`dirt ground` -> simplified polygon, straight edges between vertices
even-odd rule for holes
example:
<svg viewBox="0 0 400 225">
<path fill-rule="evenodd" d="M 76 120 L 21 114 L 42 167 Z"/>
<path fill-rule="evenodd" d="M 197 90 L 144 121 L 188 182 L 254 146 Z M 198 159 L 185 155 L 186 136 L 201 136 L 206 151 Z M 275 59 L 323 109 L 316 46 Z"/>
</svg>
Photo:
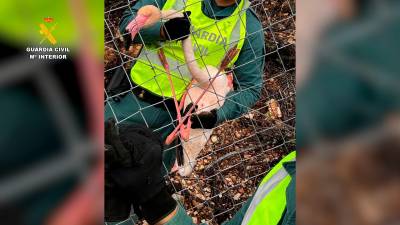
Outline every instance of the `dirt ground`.
<svg viewBox="0 0 400 225">
<path fill-rule="evenodd" d="M 262 22 L 266 41 L 266 50 L 264 80 L 261 98 L 249 113 L 235 120 L 227 122 L 215 129 L 209 142 L 201 153 L 194 171 L 190 177 L 183 178 L 176 174 L 171 174 L 167 179 L 171 190 L 176 198 L 180 200 L 195 223 L 206 222 L 210 224 L 220 224 L 227 219 L 231 218 L 241 206 L 255 191 L 259 182 L 270 168 L 289 152 L 295 149 L 295 39 L 295 0 L 287 0 L 257 0 L 252 2 L 253 8 Z M 130 50 L 126 50 L 118 31 L 118 24 L 123 11 L 127 9 L 127 1 L 117 1 L 107 0 L 106 4 L 105 49 L 105 82 L 107 82 L 115 67 L 122 65 L 129 70 L 131 65 L 130 61 L 138 52 L 140 46 L 132 46 Z M 276 110 L 278 106 L 282 115 L 277 115 Z M 267 104 L 273 99 L 276 105 Z"/>
</svg>

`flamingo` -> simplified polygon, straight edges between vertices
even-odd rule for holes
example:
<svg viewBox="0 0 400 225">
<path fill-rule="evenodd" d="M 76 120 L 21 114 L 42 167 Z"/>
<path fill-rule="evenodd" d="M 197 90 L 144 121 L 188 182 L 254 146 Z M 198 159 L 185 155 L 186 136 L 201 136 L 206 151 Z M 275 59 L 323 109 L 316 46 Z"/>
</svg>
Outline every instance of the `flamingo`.
<svg viewBox="0 0 400 225">
<path fill-rule="evenodd" d="M 196 60 L 190 36 L 182 41 L 182 45 L 185 61 L 193 81 L 190 87 L 188 87 L 187 94 L 184 100 L 184 106 L 185 108 L 192 103 L 198 106 L 194 113 L 199 113 L 203 111 L 210 111 L 221 107 L 225 100 L 226 95 L 233 89 L 232 80 L 232 75 L 228 76 L 215 67 L 210 65 L 200 68 Z M 187 138 L 182 138 L 182 145 L 184 152 L 184 157 L 183 164 L 179 167 L 175 164 L 174 168 L 178 168 L 178 171 L 181 176 L 190 176 L 196 163 L 196 159 L 210 138 L 213 129 L 191 129 L 190 133 Z M 146 5 L 139 9 L 137 15 L 128 25 L 126 29 L 131 35 L 132 40 L 141 29 L 151 26 L 161 19 L 166 20 L 184 16 L 183 13 L 173 10 L 167 10 L 163 11 L 152 5 Z"/>
</svg>

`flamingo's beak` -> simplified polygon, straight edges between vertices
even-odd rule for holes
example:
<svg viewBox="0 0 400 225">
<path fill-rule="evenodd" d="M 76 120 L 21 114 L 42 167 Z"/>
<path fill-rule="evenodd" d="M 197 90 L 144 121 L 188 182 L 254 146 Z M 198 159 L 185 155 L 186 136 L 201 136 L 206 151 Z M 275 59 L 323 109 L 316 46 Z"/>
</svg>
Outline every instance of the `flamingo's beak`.
<svg viewBox="0 0 400 225">
<path fill-rule="evenodd" d="M 130 32 L 132 40 L 133 40 L 139 31 L 145 24 L 149 17 L 144 15 L 139 14 L 127 25 L 126 29 L 129 33 Z"/>
</svg>

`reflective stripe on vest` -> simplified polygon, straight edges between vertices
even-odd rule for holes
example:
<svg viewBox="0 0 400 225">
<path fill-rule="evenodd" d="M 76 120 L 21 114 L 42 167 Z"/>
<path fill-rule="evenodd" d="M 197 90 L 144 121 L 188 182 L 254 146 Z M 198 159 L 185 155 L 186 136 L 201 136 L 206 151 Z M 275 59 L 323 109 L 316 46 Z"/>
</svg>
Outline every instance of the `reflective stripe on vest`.
<svg viewBox="0 0 400 225">
<path fill-rule="evenodd" d="M 191 31 L 191 37 L 196 59 L 201 69 L 206 65 L 211 65 L 217 67 L 225 55 L 226 51 L 237 44 L 238 49 L 242 48 L 246 34 L 246 11 L 250 4 L 248 0 L 242 0 L 231 16 L 219 20 L 215 20 L 207 17 L 202 11 L 201 7 L 202 1 L 196 0 L 167 0 L 162 10 L 174 9 L 178 11 L 191 11 L 190 19 L 192 24 Z M 131 70 L 131 78 L 133 82 L 139 85 L 143 88 L 157 95 L 167 97 L 172 97 L 172 91 L 165 71 L 158 57 L 157 52 L 160 46 L 154 45 L 147 45 L 143 47 L 136 63 Z M 178 100 L 184 93 L 188 84 L 190 83 L 191 77 L 185 62 L 181 42 L 173 41 L 167 41 L 162 43 L 162 47 L 169 63 L 173 82 Z M 239 56 L 236 56 L 232 61 L 230 66 L 232 66 Z"/>
<path fill-rule="evenodd" d="M 286 206 L 286 189 L 289 184 L 291 180 L 290 176 L 282 165 L 284 162 L 295 161 L 296 152 L 294 151 L 282 159 L 267 175 L 263 180 L 254 196 L 250 205 L 242 221 L 242 225 L 257 225 L 261 224 L 266 225 L 277 225 L 281 219 L 281 218 Z"/>
</svg>

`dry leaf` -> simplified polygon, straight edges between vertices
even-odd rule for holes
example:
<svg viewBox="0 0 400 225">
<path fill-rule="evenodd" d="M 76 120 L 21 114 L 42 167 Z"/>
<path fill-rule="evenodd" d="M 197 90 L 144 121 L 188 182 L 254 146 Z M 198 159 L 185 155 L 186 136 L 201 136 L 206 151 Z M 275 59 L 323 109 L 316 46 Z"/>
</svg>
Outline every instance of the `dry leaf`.
<svg viewBox="0 0 400 225">
<path fill-rule="evenodd" d="M 267 103 L 268 107 L 269 113 L 272 119 L 277 119 L 282 117 L 282 113 L 278 102 L 274 99 L 272 99 Z"/>
</svg>

